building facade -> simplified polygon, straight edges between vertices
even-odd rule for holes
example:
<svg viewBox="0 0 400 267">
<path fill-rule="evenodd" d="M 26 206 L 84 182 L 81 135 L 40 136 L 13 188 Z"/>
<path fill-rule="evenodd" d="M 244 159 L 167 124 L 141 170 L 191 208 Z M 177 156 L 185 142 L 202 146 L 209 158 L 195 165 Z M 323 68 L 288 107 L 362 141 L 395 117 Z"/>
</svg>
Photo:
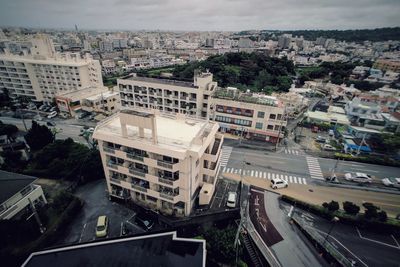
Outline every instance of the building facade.
<svg viewBox="0 0 400 267">
<path fill-rule="evenodd" d="M 46 36 L 39 36 L 34 39 L 30 55 L 25 50 L 25 55 L 21 56 L 13 55 L 7 52 L 0 55 L 0 88 L 6 88 L 11 97 L 22 97 L 32 101 L 43 101 L 47 103 L 51 103 L 57 94 L 62 93 L 69 92 L 92 86 L 102 86 L 101 68 L 98 60 L 93 60 L 89 54 L 82 57 L 78 54 L 61 54 L 55 53 L 54 47 L 50 39 Z"/>
<path fill-rule="evenodd" d="M 104 120 L 96 127 L 93 136 L 98 142 L 109 194 L 117 198 L 132 199 L 134 203 L 156 210 L 164 214 L 179 216 L 189 216 L 198 197 L 200 205 L 205 205 L 210 203 L 215 187 L 220 160 L 220 153 L 224 137 L 218 133 L 218 123 L 195 118 L 190 118 L 182 114 L 167 114 L 155 110 L 151 111 L 143 109 L 142 111 L 124 110 Z"/>
</svg>

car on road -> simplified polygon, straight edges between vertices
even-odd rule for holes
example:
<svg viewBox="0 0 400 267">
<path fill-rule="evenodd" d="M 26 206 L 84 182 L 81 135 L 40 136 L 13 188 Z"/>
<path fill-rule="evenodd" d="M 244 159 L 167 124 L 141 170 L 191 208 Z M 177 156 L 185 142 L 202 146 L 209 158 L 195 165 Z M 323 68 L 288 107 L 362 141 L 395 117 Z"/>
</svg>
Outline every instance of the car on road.
<svg viewBox="0 0 400 267">
<path fill-rule="evenodd" d="M 332 146 L 328 144 L 324 144 L 323 146 L 322 144 L 322 149 L 328 151 L 334 151 L 337 149 Z"/>
<path fill-rule="evenodd" d="M 351 181 L 357 182 L 360 183 L 372 183 L 372 177 L 369 175 L 364 173 L 360 173 L 356 172 L 358 173 L 346 173 L 344 177 L 345 177 L 346 180 Z"/>
<path fill-rule="evenodd" d="M 96 237 L 100 238 L 101 237 L 105 237 L 107 236 L 108 226 L 108 217 L 103 215 L 98 217 L 96 228 Z"/>
<path fill-rule="evenodd" d="M 50 119 L 55 117 L 59 114 L 55 111 L 52 112 L 46 117 Z"/>
<path fill-rule="evenodd" d="M 279 178 L 275 178 L 271 180 L 271 188 L 274 189 L 282 188 L 286 188 L 288 187 L 288 183 L 286 181 Z"/>
<path fill-rule="evenodd" d="M 231 208 L 235 208 L 236 206 L 237 193 L 235 192 L 229 192 L 228 195 L 227 203 L 227 207 Z"/>
<path fill-rule="evenodd" d="M 385 186 L 399 188 L 400 190 L 400 178 L 390 177 L 382 179 L 382 182 Z"/>
<path fill-rule="evenodd" d="M 135 223 L 142 228 L 147 231 L 150 231 L 154 225 L 154 222 L 147 216 L 141 215 L 137 215 L 135 218 Z"/>
</svg>

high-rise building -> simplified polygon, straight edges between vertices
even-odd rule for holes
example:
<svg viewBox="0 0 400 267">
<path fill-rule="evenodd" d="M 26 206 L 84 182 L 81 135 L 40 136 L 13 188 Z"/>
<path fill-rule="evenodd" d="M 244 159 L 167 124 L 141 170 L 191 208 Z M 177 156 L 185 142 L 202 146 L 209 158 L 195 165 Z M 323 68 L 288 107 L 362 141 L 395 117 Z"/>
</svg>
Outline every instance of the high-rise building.
<svg viewBox="0 0 400 267">
<path fill-rule="evenodd" d="M 48 103 L 52 102 L 55 96 L 59 93 L 69 92 L 87 87 L 98 86 L 102 86 L 101 66 L 97 60 L 93 60 L 89 54 L 82 57 L 78 54 L 60 54 L 56 53 L 51 40 L 45 35 L 40 35 L 32 40 L 32 46 L 30 55 L 25 51 L 23 56 L 12 55 L 7 50 L 5 54 L 0 54 L 0 88 L 7 88 L 11 97 L 23 97 L 35 101 L 43 101 Z"/>
<path fill-rule="evenodd" d="M 284 35 L 279 36 L 278 41 L 278 47 L 281 49 L 285 49 L 289 48 L 290 43 L 291 41 L 291 37 L 288 37 L 290 36 L 284 34 Z"/>
<path fill-rule="evenodd" d="M 186 117 L 182 114 L 167 114 L 156 111 L 123 110 L 99 123 L 94 132 L 93 138 L 97 140 L 107 182 L 108 193 L 112 196 L 124 199 L 132 199 L 136 204 L 147 207 L 165 214 L 180 216 L 189 216 L 198 197 L 199 205 L 209 205 L 214 192 L 220 160 L 220 153 L 224 136 L 218 133 L 218 123 Z"/>
</svg>

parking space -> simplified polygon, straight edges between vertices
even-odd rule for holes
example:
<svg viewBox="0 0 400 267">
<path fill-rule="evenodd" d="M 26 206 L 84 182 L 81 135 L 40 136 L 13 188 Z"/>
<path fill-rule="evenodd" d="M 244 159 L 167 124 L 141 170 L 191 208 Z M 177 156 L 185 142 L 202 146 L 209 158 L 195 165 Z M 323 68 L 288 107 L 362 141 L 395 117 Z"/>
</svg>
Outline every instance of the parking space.
<svg viewBox="0 0 400 267">
<path fill-rule="evenodd" d="M 67 229 L 65 238 L 59 241 L 59 245 L 64 244 L 78 243 L 92 241 L 96 239 L 96 226 L 98 217 L 104 215 L 108 217 L 109 221 L 108 233 L 107 238 L 118 237 L 121 235 L 121 228 L 124 223 L 135 215 L 134 211 L 124 206 L 109 200 L 106 190 L 105 180 L 90 183 L 78 188 L 76 195 L 86 202 L 81 212 L 77 215 L 75 219 Z M 130 234 L 142 233 L 145 231 L 138 227 L 130 227 Z"/>
<path fill-rule="evenodd" d="M 221 209 L 225 209 L 229 192 L 234 192 L 238 193 L 238 186 L 239 184 L 235 181 L 230 180 L 222 178 L 219 178 L 217 182 L 215 191 L 214 196 L 211 202 L 210 209 L 216 210 Z"/>
</svg>

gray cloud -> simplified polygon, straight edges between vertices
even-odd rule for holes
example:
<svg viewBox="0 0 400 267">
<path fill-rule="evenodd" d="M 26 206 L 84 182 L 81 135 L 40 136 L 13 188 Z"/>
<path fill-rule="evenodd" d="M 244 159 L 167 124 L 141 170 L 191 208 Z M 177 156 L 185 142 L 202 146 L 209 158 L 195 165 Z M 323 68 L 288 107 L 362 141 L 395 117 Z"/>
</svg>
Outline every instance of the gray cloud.
<svg viewBox="0 0 400 267">
<path fill-rule="evenodd" d="M 72 28 L 75 23 L 81 28 L 94 29 L 127 29 L 131 30 L 146 29 L 175 30 L 234 30 L 257 29 L 335 29 L 368 28 L 400 26 L 400 0 L 338 0 L 334 1 L 326 0 L 83 0 L 0 0 L 0 26 L 60 27 L 65 28 Z"/>
</svg>

